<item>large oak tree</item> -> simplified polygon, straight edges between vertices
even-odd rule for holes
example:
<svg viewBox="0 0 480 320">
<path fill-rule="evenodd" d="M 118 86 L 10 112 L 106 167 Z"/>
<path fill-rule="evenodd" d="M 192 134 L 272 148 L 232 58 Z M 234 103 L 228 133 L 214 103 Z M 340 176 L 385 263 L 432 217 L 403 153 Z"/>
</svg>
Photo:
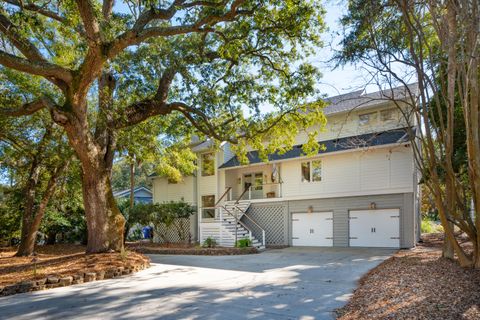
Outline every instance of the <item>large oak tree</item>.
<svg viewBox="0 0 480 320">
<path fill-rule="evenodd" d="M 28 116 L 42 109 L 48 109 L 54 122 L 64 128 L 70 145 L 81 163 L 84 202 L 88 228 L 88 253 L 122 249 L 124 220 L 115 204 L 110 185 L 110 176 L 119 132 L 142 123 L 153 117 L 182 116 L 181 127 L 193 127 L 200 133 L 217 140 L 227 140 L 239 144 L 239 149 L 250 143 L 266 151 L 290 146 L 297 131 L 324 119 L 317 105 L 305 103 L 314 90 L 314 83 L 318 74 L 314 68 L 302 61 L 321 44 L 319 35 L 323 27 L 323 9 L 313 1 L 241 0 L 211 0 L 121 1 L 106 0 L 102 2 L 90 0 L 36 1 L 2 0 L 0 11 L 0 64 L 3 70 L 19 72 L 42 78 L 45 89 L 32 92 L 19 86 L 13 103 L 1 106 L 0 113 L 4 116 Z M 266 114 L 260 110 L 266 105 L 273 112 Z M 269 145 L 262 144 L 267 135 L 272 139 Z"/>
</svg>

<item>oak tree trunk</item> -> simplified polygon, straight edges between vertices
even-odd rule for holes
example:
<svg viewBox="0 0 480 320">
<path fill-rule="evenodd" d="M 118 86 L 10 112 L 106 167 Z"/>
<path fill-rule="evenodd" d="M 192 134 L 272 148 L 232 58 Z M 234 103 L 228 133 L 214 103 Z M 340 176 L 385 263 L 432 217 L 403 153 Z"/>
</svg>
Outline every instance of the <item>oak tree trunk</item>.
<svg viewBox="0 0 480 320">
<path fill-rule="evenodd" d="M 89 167 L 84 167 L 82 174 L 83 186 L 82 186 L 88 233 L 87 253 L 94 253 L 112 251 L 121 251 L 123 248 L 123 244 L 125 220 L 118 207 L 114 198 L 110 183 L 110 172 L 106 170 Z"/>
<path fill-rule="evenodd" d="M 33 255 L 36 241 L 36 237 L 38 230 L 40 226 L 41 219 L 35 219 L 31 220 L 32 214 L 31 212 L 24 212 L 24 218 L 22 221 L 21 237 L 20 244 L 15 256 L 20 257 Z"/>
</svg>

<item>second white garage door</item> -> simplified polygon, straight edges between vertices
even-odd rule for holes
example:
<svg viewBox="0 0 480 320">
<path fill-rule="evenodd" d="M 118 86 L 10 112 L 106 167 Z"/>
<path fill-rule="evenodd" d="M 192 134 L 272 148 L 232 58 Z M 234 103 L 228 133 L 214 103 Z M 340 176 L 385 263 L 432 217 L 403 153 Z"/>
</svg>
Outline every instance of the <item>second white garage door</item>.
<svg viewBox="0 0 480 320">
<path fill-rule="evenodd" d="M 314 212 L 312 213 L 292 213 L 292 246 L 333 246 L 333 212 Z"/>
<path fill-rule="evenodd" d="M 384 247 L 397 248 L 400 246 L 399 227 L 399 209 L 381 209 L 376 210 L 351 210 L 349 213 L 350 246 L 369 247 Z"/>
</svg>

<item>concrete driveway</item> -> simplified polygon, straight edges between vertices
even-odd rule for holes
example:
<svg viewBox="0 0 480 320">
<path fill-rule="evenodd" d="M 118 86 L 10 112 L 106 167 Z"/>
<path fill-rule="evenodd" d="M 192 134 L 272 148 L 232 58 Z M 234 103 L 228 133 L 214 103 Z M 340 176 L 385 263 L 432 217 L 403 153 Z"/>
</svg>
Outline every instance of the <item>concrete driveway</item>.
<svg viewBox="0 0 480 320">
<path fill-rule="evenodd" d="M 132 276 L 122 278 L 0 298 L 0 319 L 191 319 L 334 319 L 333 310 L 345 304 L 356 285 L 356 281 L 369 270 L 391 255 L 395 251 L 380 249 L 324 248 L 288 248 L 267 251 L 262 254 L 238 256 L 189 256 L 151 255 L 152 267 Z"/>
</svg>

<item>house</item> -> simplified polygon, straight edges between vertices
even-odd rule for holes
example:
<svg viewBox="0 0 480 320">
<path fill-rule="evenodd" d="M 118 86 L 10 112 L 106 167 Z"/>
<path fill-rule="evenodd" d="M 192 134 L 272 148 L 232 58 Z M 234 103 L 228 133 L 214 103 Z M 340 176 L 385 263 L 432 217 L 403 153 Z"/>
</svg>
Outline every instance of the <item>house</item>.
<svg viewBox="0 0 480 320">
<path fill-rule="evenodd" d="M 152 203 L 152 191 L 149 189 L 145 187 L 138 187 L 134 189 L 134 202 L 137 203 Z M 117 191 L 113 193 L 114 197 L 118 200 L 129 200 L 130 198 L 130 189 L 124 189 L 126 190 Z"/>
<path fill-rule="evenodd" d="M 160 202 L 182 199 L 198 207 L 198 214 L 191 219 L 192 238 L 202 242 L 208 237 L 215 238 L 220 245 L 234 246 L 238 239 L 250 237 L 256 247 L 273 246 L 312 246 L 408 248 L 414 246 L 419 237 L 419 175 L 416 169 L 413 152 L 417 142 L 411 138 L 418 128 L 406 102 L 405 88 L 365 94 L 362 90 L 326 99 L 329 105 L 323 109 L 328 121 L 326 130 L 319 135 L 319 141 L 326 148 L 311 158 L 302 155 L 301 146 L 307 139 L 307 133 L 300 134 L 296 139 L 295 147 L 284 154 L 271 154 L 268 162 L 262 162 L 254 149 L 248 153 L 249 165 L 242 165 L 233 153 L 228 143 L 223 143 L 220 148 L 214 149 L 211 140 L 196 144 L 191 148 L 198 156 L 198 169 L 194 175 L 185 177 L 181 183 L 175 183 L 164 177 L 153 177 L 153 201 Z"/>
</svg>

